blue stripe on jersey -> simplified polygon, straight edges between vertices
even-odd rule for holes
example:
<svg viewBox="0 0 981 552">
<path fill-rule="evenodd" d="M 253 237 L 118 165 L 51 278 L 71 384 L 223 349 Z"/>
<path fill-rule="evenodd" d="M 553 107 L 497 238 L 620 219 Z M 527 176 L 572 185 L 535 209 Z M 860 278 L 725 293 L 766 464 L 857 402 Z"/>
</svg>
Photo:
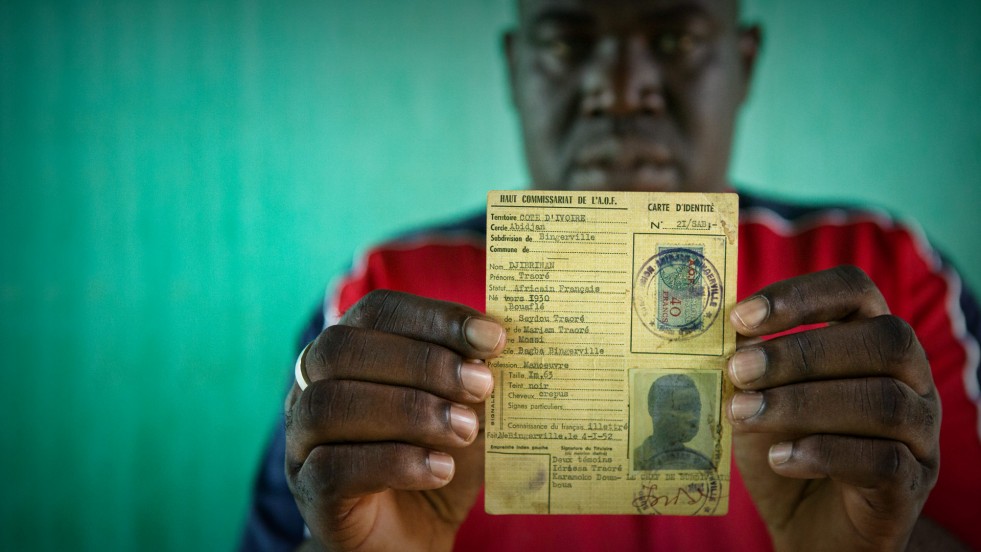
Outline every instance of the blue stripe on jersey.
<svg viewBox="0 0 981 552">
<path fill-rule="evenodd" d="M 981 344 L 981 313 L 976 299 L 966 285 L 962 281 L 960 300 L 960 307 L 963 312 L 966 331 L 977 341 Z M 981 388 L 981 359 L 978 365 L 974 367 L 974 376 L 978 384 L 980 390 Z"/>
</svg>

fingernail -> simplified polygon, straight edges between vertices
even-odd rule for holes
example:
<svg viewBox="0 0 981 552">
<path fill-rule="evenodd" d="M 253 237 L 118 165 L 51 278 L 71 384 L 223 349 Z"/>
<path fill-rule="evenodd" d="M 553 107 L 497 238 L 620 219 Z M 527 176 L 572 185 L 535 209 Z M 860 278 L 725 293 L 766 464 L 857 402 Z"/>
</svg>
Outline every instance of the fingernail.
<svg viewBox="0 0 981 552">
<path fill-rule="evenodd" d="M 503 338 L 504 334 L 503 328 L 495 322 L 478 318 L 469 318 L 465 323 L 464 328 L 465 336 L 470 345 L 479 351 L 488 352 L 495 350 Z"/>
<path fill-rule="evenodd" d="M 748 328 L 756 328 L 768 317 L 770 306 L 768 300 L 762 296 L 758 296 L 735 306 L 732 312 L 733 315 L 740 323 Z"/>
<path fill-rule="evenodd" d="M 428 465 L 433 475 L 442 480 L 447 480 L 451 478 L 454 472 L 454 460 L 450 455 L 440 452 L 429 452 L 428 459 Z"/>
<path fill-rule="evenodd" d="M 756 392 L 742 392 L 734 394 L 731 405 L 731 412 L 734 419 L 741 420 L 751 417 L 759 413 L 763 404 L 763 394 Z"/>
<path fill-rule="evenodd" d="M 785 463 L 791 457 L 793 450 L 793 442 L 782 442 L 772 446 L 769 451 L 769 460 L 772 465 L 777 465 Z"/>
<path fill-rule="evenodd" d="M 474 437 L 478 427 L 478 422 L 474 413 L 469 409 L 456 405 L 452 405 L 450 409 L 450 424 L 454 431 L 463 439 L 468 442 Z"/>
<path fill-rule="evenodd" d="M 484 364 L 471 361 L 466 361 L 462 364 L 461 371 L 461 378 L 464 388 L 470 393 L 476 397 L 482 399 L 488 395 L 493 385 L 493 377 L 489 369 Z"/>
<path fill-rule="evenodd" d="M 748 384 L 760 378 L 766 372 L 766 355 L 762 349 L 745 349 L 736 352 L 730 360 L 729 366 L 730 370 L 730 374 L 735 383 L 741 386 Z"/>
</svg>

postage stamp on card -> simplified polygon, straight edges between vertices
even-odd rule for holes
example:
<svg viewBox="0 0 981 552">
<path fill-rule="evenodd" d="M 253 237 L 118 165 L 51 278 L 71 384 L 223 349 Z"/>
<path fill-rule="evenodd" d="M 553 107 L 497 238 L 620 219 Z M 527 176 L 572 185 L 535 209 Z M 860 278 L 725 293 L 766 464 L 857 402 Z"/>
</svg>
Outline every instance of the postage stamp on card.
<svg viewBox="0 0 981 552">
<path fill-rule="evenodd" d="M 654 334 L 670 340 L 684 340 L 700 335 L 710 328 L 722 309 L 723 283 L 717 270 L 704 255 L 701 247 L 660 246 L 657 253 L 642 265 L 635 279 L 635 308 L 645 327 Z"/>
</svg>

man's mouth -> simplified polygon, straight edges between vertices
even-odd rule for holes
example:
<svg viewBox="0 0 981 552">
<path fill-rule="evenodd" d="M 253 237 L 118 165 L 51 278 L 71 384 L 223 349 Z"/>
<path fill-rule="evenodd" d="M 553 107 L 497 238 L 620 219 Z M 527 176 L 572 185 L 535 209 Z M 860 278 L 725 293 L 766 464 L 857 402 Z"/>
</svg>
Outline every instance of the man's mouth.
<svg viewBox="0 0 981 552">
<path fill-rule="evenodd" d="M 680 175 L 673 156 L 668 148 L 660 144 L 638 139 L 611 138 L 583 147 L 574 158 L 567 176 L 567 183 L 571 189 L 594 190 L 637 190 L 668 191 L 677 190 L 680 183 Z"/>
<path fill-rule="evenodd" d="M 672 165 L 659 165 L 651 163 L 642 163 L 634 166 L 623 167 L 597 164 L 576 166 L 570 174 L 569 185 L 570 189 L 580 190 L 667 191 L 677 190 L 679 182 L 677 169 Z"/>
</svg>

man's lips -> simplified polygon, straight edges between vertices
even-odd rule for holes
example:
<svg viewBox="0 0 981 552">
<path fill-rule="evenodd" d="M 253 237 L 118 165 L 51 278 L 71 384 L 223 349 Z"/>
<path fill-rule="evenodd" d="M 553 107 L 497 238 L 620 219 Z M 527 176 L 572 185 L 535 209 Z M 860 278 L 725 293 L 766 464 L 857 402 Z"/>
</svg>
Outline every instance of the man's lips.
<svg viewBox="0 0 981 552">
<path fill-rule="evenodd" d="M 649 163 L 643 163 L 633 167 L 606 167 L 598 165 L 593 165 L 576 167 L 571 173 L 567 181 L 570 189 L 587 190 L 620 190 L 627 191 L 636 190 L 669 191 L 676 190 L 679 185 L 678 171 L 674 165 L 657 165 Z"/>
<path fill-rule="evenodd" d="M 573 159 L 567 180 L 572 189 L 622 189 L 627 190 L 640 189 L 671 190 L 677 188 L 679 181 L 679 174 L 670 149 L 658 143 L 636 139 L 610 139 L 584 146 Z"/>
<path fill-rule="evenodd" d="M 574 168 L 582 166 L 616 167 L 621 168 L 636 168 L 642 165 L 664 166 L 672 163 L 674 159 L 670 149 L 662 144 L 638 138 L 611 138 L 583 146 L 573 159 Z"/>
</svg>

